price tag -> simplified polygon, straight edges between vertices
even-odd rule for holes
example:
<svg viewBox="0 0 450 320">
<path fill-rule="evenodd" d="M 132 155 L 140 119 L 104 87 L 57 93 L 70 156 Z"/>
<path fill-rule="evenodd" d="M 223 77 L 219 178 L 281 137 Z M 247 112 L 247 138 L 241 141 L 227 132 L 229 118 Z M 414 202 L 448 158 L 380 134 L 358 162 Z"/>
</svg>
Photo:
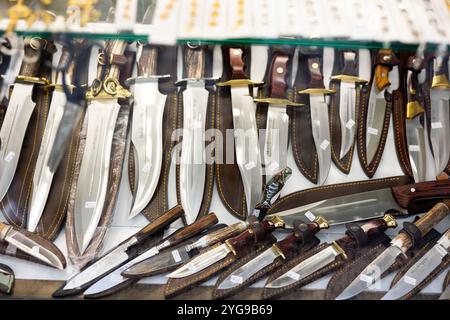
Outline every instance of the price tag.
<svg viewBox="0 0 450 320">
<path fill-rule="evenodd" d="M 253 169 L 255 166 L 256 168 L 256 166 L 255 162 L 251 161 L 252 162 L 248 162 L 245 166 L 246 169 L 249 170 Z"/>
<path fill-rule="evenodd" d="M 420 147 L 417 145 L 410 145 L 409 147 L 409 151 L 412 152 L 420 152 Z"/>
<path fill-rule="evenodd" d="M 174 261 L 178 263 L 179 262 L 182 260 L 180 255 L 178 251 L 179 250 L 173 250 L 171 253 L 174 260 Z"/>
<path fill-rule="evenodd" d="M 13 152 L 9 152 L 4 159 L 6 162 L 9 162 L 14 159 L 15 155 L 15 153 Z"/>
<path fill-rule="evenodd" d="M 90 202 L 85 202 L 85 208 L 87 209 L 91 209 L 96 207 L 96 202 L 94 201 L 88 201 Z"/>
<path fill-rule="evenodd" d="M 317 218 L 316 217 L 311 211 L 307 211 L 304 215 L 311 221 L 313 221 Z"/>
<path fill-rule="evenodd" d="M 238 284 L 242 284 L 243 282 L 243 278 L 239 276 L 232 275 L 230 279 L 231 281 L 232 282 Z"/>
<path fill-rule="evenodd" d="M 298 281 L 300 279 L 300 275 L 297 273 L 292 271 L 288 271 L 286 274 L 288 277 L 296 281 Z"/>
<path fill-rule="evenodd" d="M 323 150 L 325 150 L 329 147 L 330 143 L 329 141 L 325 139 L 325 141 L 324 139 L 320 145 L 320 148 Z"/>
<path fill-rule="evenodd" d="M 352 129 L 355 124 L 355 121 L 351 119 L 346 123 L 346 128 L 351 129 Z"/>
<path fill-rule="evenodd" d="M 417 282 L 416 279 L 408 276 L 405 276 L 404 281 L 404 282 L 409 284 L 415 286 Z"/>
<path fill-rule="evenodd" d="M 432 122 L 431 124 L 431 128 L 434 129 L 442 129 L 443 127 L 442 123 L 440 122 Z"/>
<path fill-rule="evenodd" d="M 374 128 L 369 127 L 367 130 L 368 134 L 377 136 L 378 134 L 378 130 Z"/>
<path fill-rule="evenodd" d="M 369 284 L 372 284 L 373 282 L 373 278 L 370 276 L 363 274 L 361 275 L 360 276 L 360 280 L 365 282 Z"/>
</svg>

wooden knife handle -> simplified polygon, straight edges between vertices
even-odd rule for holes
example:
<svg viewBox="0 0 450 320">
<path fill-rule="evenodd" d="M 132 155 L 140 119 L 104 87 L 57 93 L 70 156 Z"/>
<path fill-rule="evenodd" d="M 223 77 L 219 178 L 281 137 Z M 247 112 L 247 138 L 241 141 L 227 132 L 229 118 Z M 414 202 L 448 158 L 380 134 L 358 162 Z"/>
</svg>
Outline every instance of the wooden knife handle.
<svg viewBox="0 0 450 320">
<path fill-rule="evenodd" d="M 246 66 L 243 58 L 244 52 L 242 48 L 234 47 L 233 48 L 229 48 L 229 64 L 231 68 L 231 79 L 235 80 L 240 79 L 247 79 L 247 75 L 245 74 L 245 70 Z"/>
<path fill-rule="evenodd" d="M 341 74 L 346 75 L 354 76 L 358 76 L 358 67 L 357 60 L 358 62 L 357 55 L 357 51 L 348 50 L 343 52 L 343 66 Z"/>
<path fill-rule="evenodd" d="M 155 47 L 148 45 L 144 45 L 141 50 L 141 54 L 137 63 L 137 75 L 141 77 L 147 77 L 156 75 L 157 71 L 158 49 Z"/>
<path fill-rule="evenodd" d="M 12 227 L 8 225 L 0 222 L 0 240 L 4 240 L 8 232 L 11 228 Z"/>
<path fill-rule="evenodd" d="M 198 220 L 191 224 L 183 228 L 178 232 L 174 233 L 169 239 L 170 245 L 175 245 L 201 232 L 210 227 L 218 222 L 218 217 L 213 213 L 211 213 L 202 217 Z"/>
<path fill-rule="evenodd" d="M 278 54 L 273 57 L 270 73 L 270 92 L 269 96 L 272 98 L 286 98 L 287 79 L 289 74 L 288 69 L 289 56 L 284 54 Z"/>
<path fill-rule="evenodd" d="M 186 45 L 184 49 L 184 62 L 185 72 L 186 78 L 197 79 L 204 78 L 205 73 L 206 57 L 205 47 L 201 46 L 191 47 L 193 46 Z"/>
<path fill-rule="evenodd" d="M 391 84 L 389 80 L 389 74 L 390 68 L 388 65 L 380 64 L 375 67 L 374 78 L 375 84 L 378 91 L 381 91 Z"/>
<path fill-rule="evenodd" d="M 139 242 L 163 228 L 176 220 L 180 218 L 184 215 L 184 211 L 181 205 L 177 205 L 159 217 L 135 234 L 134 236 Z"/>
<path fill-rule="evenodd" d="M 285 255 L 289 252 L 298 248 L 304 244 L 310 239 L 319 231 L 321 230 L 320 225 L 314 222 L 311 222 L 306 224 L 304 223 L 296 227 L 294 233 L 288 236 L 282 240 L 277 243 L 277 246 L 281 251 Z"/>
<path fill-rule="evenodd" d="M 450 198 L 450 179 L 445 180 L 432 181 L 406 185 L 402 186 L 392 187 L 392 191 L 395 198 L 398 204 L 403 208 L 408 208 L 412 202 L 420 200 L 426 200 L 437 199 L 437 200 Z"/>
<path fill-rule="evenodd" d="M 307 60 L 308 65 L 308 68 L 310 76 L 310 82 L 308 87 L 310 88 L 319 89 L 323 89 L 325 88 L 323 79 L 322 70 L 322 66 L 320 57 L 312 57 Z"/>
<path fill-rule="evenodd" d="M 218 230 L 213 232 L 210 234 L 204 236 L 204 243 L 203 247 L 209 246 L 219 242 L 221 242 L 237 235 L 241 233 L 247 229 L 248 225 L 246 222 L 239 222 L 234 224 Z"/>
</svg>

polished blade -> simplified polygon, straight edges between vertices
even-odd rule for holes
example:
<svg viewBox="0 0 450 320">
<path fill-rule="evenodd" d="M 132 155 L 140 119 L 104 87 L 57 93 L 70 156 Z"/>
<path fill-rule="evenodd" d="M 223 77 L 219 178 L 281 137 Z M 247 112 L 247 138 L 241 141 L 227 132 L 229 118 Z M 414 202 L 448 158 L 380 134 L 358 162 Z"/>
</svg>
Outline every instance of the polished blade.
<svg viewBox="0 0 450 320">
<path fill-rule="evenodd" d="M 182 278 L 196 273 L 202 270 L 223 259 L 231 252 L 230 248 L 225 244 L 223 244 L 213 248 L 206 252 L 196 257 L 184 265 L 168 275 L 166 277 L 173 278 Z"/>
<path fill-rule="evenodd" d="M 63 91 L 55 91 L 53 94 L 51 103 L 48 114 L 45 128 L 35 168 L 32 185 L 32 191 L 29 214 L 27 222 L 27 229 L 32 232 L 34 232 L 39 222 L 47 201 L 54 174 L 47 165 L 50 154 L 54 145 L 57 131 L 64 112 L 64 106 L 67 99 Z"/>
<path fill-rule="evenodd" d="M 333 262 L 337 256 L 341 254 L 332 244 L 330 246 L 301 262 L 291 269 L 279 277 L 275 279 L 269 283 L 264 287 L 269 288 L 279 288 L 284 287 L 303 279 L 308 276 L 324 267 L 329 264 Z"/>
<path fill-rule="evenodd" d="M 319 163 L 319 185 L 323 184 L 327 178 L 331 167 L 331 142 L 329 125 L 328 108 L 323 95 L 310 95 L 310 107 L 312 131 Z"/>
<path fill-rule="evenodd" d="M 373 91 L 376 89 L 372 88 L 371 98 L 368 105 L 367 118 L 366 142 L 367 158 L 367 163 L 371 163 L 375 155 L 379 145 L 384 124 L 384 118 L 386 110 L 386 102 L 384 96 L 384 91 L 377 94 Z"/>
<path fill-rule="evenodd" d="M 401 249 L 397 246 L 391 245 L 361 272 L 343 292 L 335 299 L 338 300 L 342 300 L 351 298 L 368 288 L 380 279 L 382 274 L 394 263 L 397 257 L 403 253 Z"/>
<path fill-rule="evenodd" d="M 447 287 L 440 296 L 439 299 L 440 300 L 450 300 L 450 285 L 447 286 Z"/>
<path fill-rule="evenodd" d="M 133 90 L 134 98 L 132 122 L 131 125 L 131 140 L 135 156 L 136 172 L 136 188 L 132 208 L 129 215 L 130 220 L 138 214 L 145 208 L 152 198 L 157 186 L 159 179 L 162 165 L 163 151 L 163 135 L 162 126 L 164 111 L 167 96 L 160 93 L 158 87 L 158 81 L 153 82 L 135 83 Z"/>
<path fill-rule="evenodd" d="M 247 212 L 251 212 L 260 199 L 262 192 L 262 174 L 261 159 L 258 136 L 253 98 L 249 96 L 248 87 L 231 87 L 232 108 L 235 142 L 236 158 L 244 188 L 247 206 Z"/>
<path fill-rule="evenodd" d="M 355 107 L 356 97 L 355 82 L 347 82 L 341 81 L 340 86 L 340 90 L 341 94 L 340 97 L 339 113 L 341 126 L 341 145 L 340 158 L 343 158 L 350 150 L 354 143 L 356 131 L 356 111 Z"/>
<path fill-rule="evenodd" d="M 419 120 L 421 116 L 414 117 L 416 118 L 406 120 L 406 135 L 408 148 L 409 158 L 415 182 L 421 182 L 426 181 L 426 161 L 425 138 L 425 132 L 423 127 Z"/>
<path fill-rule="evenodd" d="M 7 192 L 13 179 L 19 159 L 21 150 L 27 127 L 35 106 L 35 104 L 32 100 L 32 96 L 33 84 L 15 83 L 14 87 L 0 131 L 0 202 Z"/>
<path fill-rule="evenodd" d="M 276 258 L 280 256 L 279 251 L 273 247 L 271 247 L 259 255 L 236 270 L 225 279 L 221 282 L 218 288 L 223 290 L 232 288 L 239 285 L 243 283 L 259 271 L 271 264 Z"/>
<path fill-rule="evenodd" d="M 86 138 L 86 142 L 77 183 L 74 211 L 74 229 L 80 254 L 83 254 L 90 242 L 95 232 L 102 213 L 106 196 L 112 145 L 115 126 L 120 107 L 116 99 L 111 100 L 95 100 L 88 106 L 87 115 L 87 120 L 88 124 Z"/>
<path fill-rule="evenodd" d="M 287 166 L 288 137 L 289 133 L 289 117 L 286 111 L 286 105 L 269 105 L 267 113 L 267 118 L 265 136 L 264 148 L 263 152 L 265 169 L 266 179 L 267 181 L 278 172 Z"/>
<path fill-rule="evenodd" d="M 450 145 L 448 139 L 450 136 L 450 90 L 434 89 L 430 89 L 431 99 L 431 120 L 430 137 L 435 164 L 436 174 L 437 176 L 445 170 L 450 158 Z"/>
<path fill-rule="evenodd" d="M 204 138 L 205 131 L 209 92 L 205 89 L 205 85 L 203 81 L 188 81 L 186 90 L 183 93 L 183 133 L 179 180 L 180 184 L 180 200 L 185 213 L 186 222 L 190 224 L 195 221 L 201 208 L 204 192 L 206 169 L 204 154 L 205 139 Z"/>
</svg>

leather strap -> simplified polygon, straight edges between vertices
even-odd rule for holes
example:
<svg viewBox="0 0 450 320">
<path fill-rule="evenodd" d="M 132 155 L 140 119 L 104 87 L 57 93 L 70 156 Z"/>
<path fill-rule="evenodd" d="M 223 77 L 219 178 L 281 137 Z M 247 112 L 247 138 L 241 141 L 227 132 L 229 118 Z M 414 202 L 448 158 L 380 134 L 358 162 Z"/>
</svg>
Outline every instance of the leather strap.
<svg viewBox="0 0 450 320">
<path fill-rule="evenodd" d="M 367 235 L 361 227 L 361 226 L 355 223 L 350 223 L 346 225 L 346 234 L 353 238 L 355 240 L 358 247 L 361 247 L 367 243 L 368 239 L 369 239 Z"/>
<path fill-rule="evenodd" d="M 403 223 L 403 229 L 400 231 L 406 233 L 410 238 L 412 241 L 412 247 L 414 247 L 422 240 L 423 236 L 419 228 L 413 223 L 407 221 Z"/>
</svg>

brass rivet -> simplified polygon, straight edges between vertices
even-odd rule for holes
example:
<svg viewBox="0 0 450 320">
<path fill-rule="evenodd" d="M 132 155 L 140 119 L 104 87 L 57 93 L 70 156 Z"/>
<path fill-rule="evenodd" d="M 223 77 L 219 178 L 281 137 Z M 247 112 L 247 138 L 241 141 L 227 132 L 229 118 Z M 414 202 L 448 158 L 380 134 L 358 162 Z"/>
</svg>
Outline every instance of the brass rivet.
<svg viewBox="0 0 450 320">
<path fill-rule="evenodd" d="M 281 67 L 278 67 L 276 70 L 276 71 L 278 74 L 282 74 L 284 71 L 285 70 Z"/>
<path fill-rule="evenodd" d="M 311 63 L 313 64 L 311 65 L 313 69 L 317 69 L 319 66 L 317 62 L 313 62 L 315 63 Z"/>
<path fill-rule="evenodd" d="M 235 49 L 234 51 L 233 49 L 233 54 L 237 56 L 238 56 L 242 53 L 241 52 L 239 49 Z"/>
<path fill-rule="evenodd" d="M 392 59 L 391 55 L 385 55 L 387 56 L 383 56 L 383 60 L 386 62 L 390 62 Z"/>
</svg>

